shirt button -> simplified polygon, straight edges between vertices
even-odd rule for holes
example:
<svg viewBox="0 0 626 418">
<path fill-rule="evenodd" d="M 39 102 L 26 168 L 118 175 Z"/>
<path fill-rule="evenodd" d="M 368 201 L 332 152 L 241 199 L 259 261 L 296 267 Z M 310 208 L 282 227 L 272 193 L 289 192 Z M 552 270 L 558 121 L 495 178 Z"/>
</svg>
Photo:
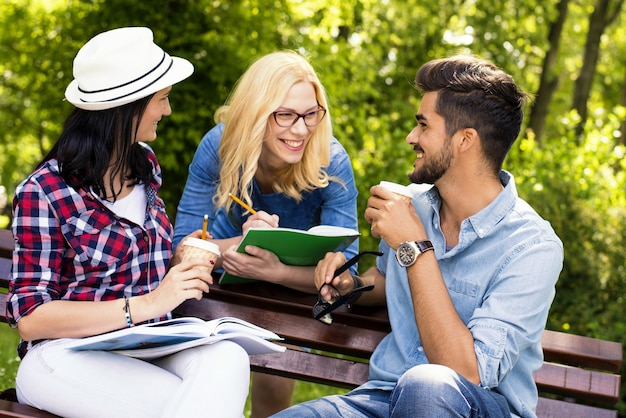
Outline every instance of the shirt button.
<svg viewBox="0 0 626 418">
<path fill-rule="evenodd" d="M 424 350 L 422 346 L 420 346 L 419 348 L 418 346 L 418 351 L 423 352 Z"/>
<path fill-rule="evenodd" d="M 147 242 L 149 241 L 149 237 L 146 235 L 145 234 L 143 238 L 144 242 L 148 243 Z"/>
</svg>

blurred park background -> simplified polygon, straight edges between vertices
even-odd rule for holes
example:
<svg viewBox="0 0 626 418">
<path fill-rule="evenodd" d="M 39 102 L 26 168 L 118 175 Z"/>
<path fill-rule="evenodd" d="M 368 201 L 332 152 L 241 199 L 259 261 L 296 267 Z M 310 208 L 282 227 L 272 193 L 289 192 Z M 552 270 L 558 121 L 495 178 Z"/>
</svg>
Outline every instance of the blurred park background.
<svg viewBox="0 0 626 418">
<path fill-rule="evenodd" d="M 414 0 L 38 0 L 0 0 L 0 228 L 10 223 L 10 204 L 14 188 L 33 168 L 56 139 L 72 106 L 62 99 L 65 88 L 72 78 L 72 61 L 80 46 L 96 33 L 119 26 L 149 26 L 154 32 L 156 42 L 170 53 L 190 59 L 197 69 L 191 78 L 175 87 L 171 95 L 172 116 L 163 120 L 155 148 L 164 172 L 163 194 L 172 220 L 194 151 L 204 133 L 214 125 L 213 114 L 247 66 L 258 57 L 273 50 L 290 49 L 309 57 L 326 87 L 335 134 L 351 155 L 359 192 L 359 213 L 364 210 L 370 186 L 383 179 L 405 183 L 415 155 L 403 140 L 413 126 L 419 98 L 411 84 L 416 71 L 425 61 L 458 53 L 474 54 L 490 60 L 511 74 L 534 99 L 527 109 L 522 132 L 504 166 L 515 175 L 519 194 L 551 223 L 565 244 L 565 262 L 547 328 L 626 343 L 626 158 L 626 8 L 623 0 L 449 0 L 437 3 Z M 11 387 L 17 361 L 14 350 L 15 335 L 3 326 L 0 332 L 0 389 Z M 374 249 L 377 245 L 361 215 L 361 249 Z M 626 398 L 624 387 L 618 408 L 622 417 L 626 416 Z M 319 388 L 305 387 L 299 395 L 317 397 Z"/>
</svg>

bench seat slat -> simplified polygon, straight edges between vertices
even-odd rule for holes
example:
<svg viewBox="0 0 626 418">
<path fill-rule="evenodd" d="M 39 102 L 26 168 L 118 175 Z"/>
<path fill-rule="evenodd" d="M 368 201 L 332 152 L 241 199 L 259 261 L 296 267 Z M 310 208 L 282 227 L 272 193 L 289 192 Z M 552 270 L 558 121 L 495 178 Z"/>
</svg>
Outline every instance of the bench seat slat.
<svg viewBox="0 0 626 418">
<path fill-rule="evenodd" d="M 620 376 L 615 374 L 610 374 L 587 370 L 574 367 L 550 363 L 544 363 L 541 369 L 535 373 L 535 381 L 540 391 L 571 397 L 582 399 L 592 402 L 596 402 L 609 404 L 613 404 L 617 402 L 619 398 L 620 386 Z"/>
<path fill-rule="evenodd" d="M 351 389 L 365 382 L 368 376 L 368 364 L 352 361 L 347 359 L 328 357 L 316 354 L 288 349 L 285 353 L 256 355 L 250 356 L 251 370 L 318 383 Z"/>
<path fill-rule="evenodd" d="M 618 415 L 617 411 L 579 404 L 559 400 L 544 398 L 540 397 L 538 402 L 537 411 L 537 418 L 617 418 Z"/>
<path fill-rule="evenodd" d="M 59 418 L 58 416 L 26 405 L 0 399 L 0 417 L 23 418 Z"/>
</svg>

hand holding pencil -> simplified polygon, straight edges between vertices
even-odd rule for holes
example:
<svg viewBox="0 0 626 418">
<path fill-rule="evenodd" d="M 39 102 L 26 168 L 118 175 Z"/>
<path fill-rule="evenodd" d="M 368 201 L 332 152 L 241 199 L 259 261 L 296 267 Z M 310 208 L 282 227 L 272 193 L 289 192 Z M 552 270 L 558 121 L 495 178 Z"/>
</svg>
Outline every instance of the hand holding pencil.
<svg viewBox="0 0 626 418">
<path fill-rule="evenodd" d="M 278 227 L 278 223 L 279 219 L 277 215 L 271 215 L 266 212 L 262 211 L 257 211 L 243 201 L 232 193 L 229 193 L 229 197 L 252 215 L 246 221 L 243 227 L 243 232 L 244 232 L 251 227 L 267 227 L 268 225 L 271 227 Z"/>
</svg>

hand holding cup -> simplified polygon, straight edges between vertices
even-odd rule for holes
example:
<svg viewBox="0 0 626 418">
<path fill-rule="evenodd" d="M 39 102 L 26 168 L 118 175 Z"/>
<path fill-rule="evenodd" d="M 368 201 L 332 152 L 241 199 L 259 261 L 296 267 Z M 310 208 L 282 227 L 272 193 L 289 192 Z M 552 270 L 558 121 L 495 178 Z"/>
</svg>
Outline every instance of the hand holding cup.
<svg viewBox="0 0 626 418">
<path fill-rule="evenodd" d="M 408 202 L 412 200 L 412 194 L 408 186 L 406 186 L 399 184 L 387 181 L 380 181 L 379 185 L 399 196 L 404 200 Z"/>
<path fill-rule="evenodd" d="M 220 251 L 218 245 L 210 241 L 204 240 L 197 238 L 190 237 L 183 241 L 182 260 L 197 259 L 209 260 L 211 267 L 205 266 L 199 266 L 196 268 L 200 268 L 210 273 L 211 273 L 217 259 L 220 255 Z"/>
</svg>

